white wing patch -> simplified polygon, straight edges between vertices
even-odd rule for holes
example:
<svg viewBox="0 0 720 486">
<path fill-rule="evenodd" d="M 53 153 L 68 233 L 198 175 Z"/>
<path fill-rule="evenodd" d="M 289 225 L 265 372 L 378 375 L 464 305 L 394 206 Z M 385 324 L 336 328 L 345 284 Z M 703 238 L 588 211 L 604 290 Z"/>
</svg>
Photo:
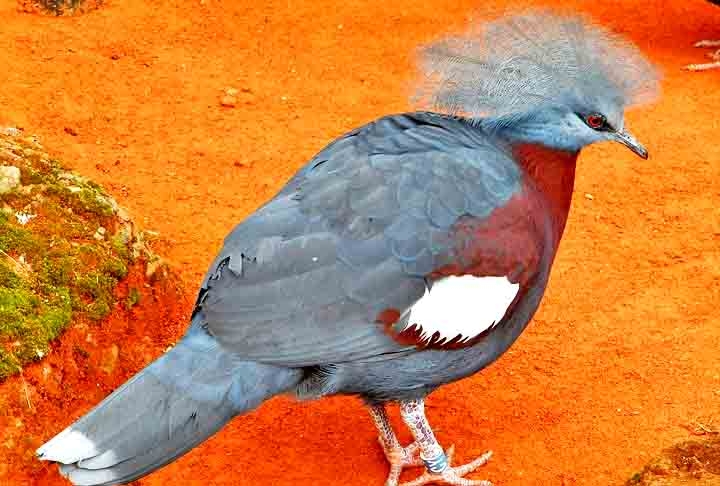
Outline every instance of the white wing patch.
<svg viewBox="0 0 720 486">
<path fill-rule="evenodd" d="M 435 333 L 439 333 L 439 341 L 448 341 L 460 335 L 460 342 L 469 340 L 491 328 L 500 321 L 519 291 L 519 284 L 510 282 L 506 277 L 495 277 L 491 276 L 479 277 L 468 275 L 450 276 L 434 282 L 431 290 L 426 289 L 425 294 L 411 309 L 405 330 L 415 325 L 421 330 L 420 338 L 424 341 L 429 341 Z"/>
<path fill-rule="evenodd" d="M 46 460 L 53 461 L 65 464 L 70 464 L 80 460 L 84 457 L 91 457 L 99 452 L 96 448 L 95 444 L 86 436 L 82 433 L 69 427 L 68 427 L 39 448 L 36 452 L 42 460 Z"/>
</svg>

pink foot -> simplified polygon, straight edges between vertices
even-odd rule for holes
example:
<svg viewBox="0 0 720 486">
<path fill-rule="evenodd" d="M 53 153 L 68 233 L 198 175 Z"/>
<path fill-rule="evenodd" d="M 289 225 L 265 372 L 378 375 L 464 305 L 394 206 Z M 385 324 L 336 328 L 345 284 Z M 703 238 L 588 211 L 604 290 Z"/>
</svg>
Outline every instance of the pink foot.
<svg viewBox="0 0 720 486">
<path fill-rule="evenodd" d="M 696 71 L 703 71 L 713 69 L 720 68 L 720 50 L 709 54 L 709 57 L 713 59 L 715 62 L 695 64 L 691 64 L 685 67 L 687 70 Z M 720 40 L 703 40 L 695 43 L 695 47 L 720 47 Z"/>
<path fill-rule="evenodd" d="M 398 486 L 400 476 L 405 467 L 414 467 L 425 466 L 419 455 L 419 444 L 413 443 L 406 447 L 402 447 L 398 446 L 390 448 L 386 446 L 381 437 L 377 438 L 385 453 L 385 455 L 390 465 L 390 471 L 386 482 L 386 486 Z"/>
<path fill-rule="evenodd" d="M 489 451 L 472 461 L 464 465 L 455 467 L 450 466 L 442 472 L 438 473 L 426 472 L 415 480 L 404 483 L 398 486 L 422 486 L 428 484 L 437 484 L 453 486 L 493 486 L 491 482 L 486 480 L 473 480 L 464 478 L 464 476 L 487 463 L 493 453 Z M 446 453 L 448 464 L 451 464 L 454 454 L 454 446 L 451 446 Z M 396 486 L 398 483 L 387 483 L 386 486 Z"/>
<path fill-rule="evenodd" d="M 720 47 L 720 40 L 702 40 L 697 42 L 693 45 L 696 47 Z"/>
</svg>

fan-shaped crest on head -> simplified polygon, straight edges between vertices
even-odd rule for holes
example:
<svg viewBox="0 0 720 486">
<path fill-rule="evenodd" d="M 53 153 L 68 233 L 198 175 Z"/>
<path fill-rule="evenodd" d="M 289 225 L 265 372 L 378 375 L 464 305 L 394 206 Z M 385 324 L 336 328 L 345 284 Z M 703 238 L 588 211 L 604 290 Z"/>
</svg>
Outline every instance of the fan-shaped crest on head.
<svg viewBox="0 0 720 486">
<path fill-rule="evenodd" d="M 473 118 L 487 116 L 505 116 L 527 112 L 545 105 L 558 105 L 573 109 L 599 105 L 621 112 L 629 107 L 653 101 L 659 92 L 659 73 L 633 44 L 580 15 L 555 13 L 548 10 L 533 10 L 503 17 L 480 25 L 464 35 L 445 38 L 422 47 L 420 51 L 421 82 L 415 98 L 423 107 Z"/>
</svg>

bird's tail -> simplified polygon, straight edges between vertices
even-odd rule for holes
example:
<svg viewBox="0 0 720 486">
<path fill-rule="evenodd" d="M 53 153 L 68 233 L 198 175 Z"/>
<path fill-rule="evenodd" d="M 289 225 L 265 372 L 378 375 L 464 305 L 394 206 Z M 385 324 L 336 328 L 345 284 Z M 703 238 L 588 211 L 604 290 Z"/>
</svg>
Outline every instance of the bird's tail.
<svg viewBox="0 0 720 486">
<path fill-rule="evenodd" d="M 78 485 L 102 485 L 123 484 L 139 478 L 169 463 L 208 438 L 236 415 L 251 410 L 272 396 L 289 390 L 300 381 L 300 371 L 240 360 L 221 349 L 216 340 L 195 322 L 184 338 L 168 352 L 136 375 L 89 412 L 38 449 L 39 459 L 60 462 L 63 475 Z"/>
</svg>

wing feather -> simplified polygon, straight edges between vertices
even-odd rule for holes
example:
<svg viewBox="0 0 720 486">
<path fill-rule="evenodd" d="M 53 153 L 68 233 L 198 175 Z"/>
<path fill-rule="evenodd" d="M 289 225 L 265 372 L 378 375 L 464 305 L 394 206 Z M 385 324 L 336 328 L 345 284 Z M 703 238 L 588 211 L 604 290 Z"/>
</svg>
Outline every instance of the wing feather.
<svg viewBox="0 0 720 486">
<path fill-rule="evenodd" d="M 204 280 L 196 311 L 202 312 L 208 329 L 225 346 L 247 359 L 290 366 L 320 365 L 358 359 L 374 359 L 385 354 L 413 351 L 415 347 L 397 342 L 377 320 L 381 312 L 392 308 L 404 313 L 425 293 L 425 277 L 436 269 L 453 262 L 457 244 L 450 229 L 462 218 L 484 218 L 508 202 L 521 188 L 521 171 L 504 148 L 494 144 L 477 128 L 457 119 L 429 113 L 417 113 L 385 117 L 346 135 L 325 148 L 283 188 L 275 198 L 234 229 Z M 229 263 L 229 272 L 221 263 Z"/>
</svg>

